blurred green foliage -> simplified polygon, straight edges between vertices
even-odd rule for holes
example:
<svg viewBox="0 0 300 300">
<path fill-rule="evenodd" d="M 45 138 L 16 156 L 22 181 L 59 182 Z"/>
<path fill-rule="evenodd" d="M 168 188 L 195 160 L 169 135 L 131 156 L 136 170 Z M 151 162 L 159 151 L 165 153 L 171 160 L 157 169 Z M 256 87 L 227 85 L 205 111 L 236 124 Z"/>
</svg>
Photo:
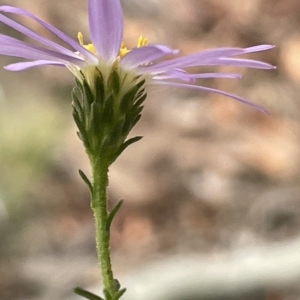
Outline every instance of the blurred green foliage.
<svg viewBox="0 0 300 300">
<path fill-rule="evenodd" d="M 57 102 L 46 99 L 52 96 L 48 94 L 42 95 L 42 92 L 37 95 L 32 93 L 30 89 L 22 88 L 22 97 L 16 98 L 2 94 L 2 99 L 0 103 L 0 163 L 1 167 L 0 180 L 0 191 L 1 199 L 4 203 L 9 213 L 17 213 L 26 203 L 26 193 L 33 191 L 40 181 L 40 177 L 47 172 L 47 166 L 51 166 L 51 162 L 54 158 L 55 149 L 63 142 L 64 126 L 66 119 L 63 113 L 63 107 L 58 107 Z"/>
</svg>

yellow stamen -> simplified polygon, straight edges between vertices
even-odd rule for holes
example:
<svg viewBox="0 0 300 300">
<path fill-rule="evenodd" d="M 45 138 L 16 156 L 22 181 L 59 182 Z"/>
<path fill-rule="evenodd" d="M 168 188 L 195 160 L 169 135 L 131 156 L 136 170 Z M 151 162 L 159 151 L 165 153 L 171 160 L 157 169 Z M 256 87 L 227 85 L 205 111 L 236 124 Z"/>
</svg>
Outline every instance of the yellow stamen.
<svg viewBox="0 0 300 300">
<path fill-rule="evenodd" d="M 142 34 L 138 39 L 137 45 L 138 49 L 140 47 L 146 46 L 148 43 L 148 39 L 143 37 Z"/>
<path fill-rule="evenodd" d="M 84 46 L 83 39 L 83 34 L 80 32 L 78 32 L 77 36 L 78 42 L 79 40 L 80 45 Z"/>
<path fill-rule="evenodd" d="M 90 43 L 91 44 L 84 44 L 83 35 L 81 32 L 78 32 L 77 36 L 78 42 L 79 40 L 80 45 L 87 49 L 89 51 L 95 54 L 96 52 L 94 45 Z M 137 44 L 137 48 L 145 46 L 148 44 L 148 39 L 143 37 L 142 34 L 138 39 Z M 119 53 L 119 57 L 122 57 L 129 52 L 130 52 L 125 45 L 125 44 L 126 43 L 122 42 Z"/>
<path fill-rule="evenodd" d="M 89 44 L 85 45 L 83 39 L 83 34 L 80 32 L 78 32 L 77 37 L 80 44 L 82 46 L 88 50 L 89 51 L 93 53 L 97 53 L 96 52 L 95 48 L 93 44 Z"/>
<path fill-rule="evenodd" d="M 145 38 L 141 35 L 138 39 L 137 44 L 137 48 L 145 46 L 148 44 L 148 39 Z M 128 47 L 126 47 L 124 42 L 122 42 L 119 53 L 119 56 L 122 57 L 129 52 L 131 51 L 126 48 Z"/>
<path fill-rule="evenodd" d="M 126 48 L 128 47 L 126 47 L 124 42 L 122 42 L 119 53 L 119 56 L 122 57 L 129 52 L 131 51 Z"/>
</svg>

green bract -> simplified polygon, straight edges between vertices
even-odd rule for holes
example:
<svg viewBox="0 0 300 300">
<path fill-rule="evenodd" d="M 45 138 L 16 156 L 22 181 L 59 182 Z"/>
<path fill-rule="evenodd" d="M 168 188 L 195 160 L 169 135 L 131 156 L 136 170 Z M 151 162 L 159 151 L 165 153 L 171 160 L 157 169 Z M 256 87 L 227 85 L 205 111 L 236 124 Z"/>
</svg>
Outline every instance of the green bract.
<svg viewBox="0 0 300 300">
<path fill-rule="evenodd" d="M 78 135 L 85 147 L 87 153 L 91 159 L 99 158 L 103 161 L 107 162 L 107 166 L 111 165 L 122 152 L 131 144 L 143 138 L 139 136 L 126 140 L 129 133 L 141 117 L 141 113 L 143 109 L 143 103 L 147 95 L 144 88 L 145 80 L 140 76 L 134 77 L 130 83 L 124 86 L 124 75 L 120 76 L 119 70 L 113 69 L 106 80 L 99 69 L 95 67 L 93 87 L 88 82 L 84 74 L 82 72 L 82 80 L 76 79 L 76 86 L 72 94 L 73 116 L 78 128 Z"/>
</svg>

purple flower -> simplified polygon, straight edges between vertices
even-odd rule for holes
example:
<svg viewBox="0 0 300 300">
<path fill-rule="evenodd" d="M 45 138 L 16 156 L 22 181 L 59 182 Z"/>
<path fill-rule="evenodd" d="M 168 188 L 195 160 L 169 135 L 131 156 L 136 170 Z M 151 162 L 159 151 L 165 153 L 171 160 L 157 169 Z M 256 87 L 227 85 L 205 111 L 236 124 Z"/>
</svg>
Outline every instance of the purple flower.
<svg viewBox="0 0 300 300">
<path fill-rule="evenodd" d="M 229 73 L 206 73 L 192 74 L 185 70 L 190 67 L 205 66 L 234 66 L 261 69 L 275 69 L 272 65 L 259 61 L 235 57 L 244 54 L 272 49 L 273 45 L 262 45 L 246 48 L 218 48 L 203 51 L 182 57 L 178 57 L 178 52 L 164 45 L 154 44 L 147 44 L 146 40 L 141 37 L 136 48 L 129 50 L 122 44 L 123 34 L 123 18 L 120 0 L 88 0 L 89 25 L 92 44 L 84 45 L 82 35 L 78 35 L 79 43 L 56 28 L 23 9 L 7 6 L 0 6 L 0 21 L 19 32 L 38 42 L 39 46 L 30 44 L 5 35 L 0 34 L 0 54 L 10 56 L 22 58 L 27 61 L 8 65 L 4 68 L 11 71 L 21 71 L 32 67 L 44 65 L 66 66 L 79 80 L 83 75 L 92 86 L 96 68 L 102 73 L 104 79 L 108 77 L 112 70 L 117 70 L 127 82 L 138 76 L 146 80 L 146 84 L 170 86 L 211 92 L 230 97 L 265 112 L 264 109 L 238 96 L 219 90 L 203 86 L 197 84 L 197 79 L 210 78 L 241 78 L 241 74 Z M 54 34 L 70 46 L 71 50 L 43 37 L 6 16 L 7 13 L 29 17 Z M 169 56 L 167 60 L 162 60 L 165 56 Z"/>
</svg>

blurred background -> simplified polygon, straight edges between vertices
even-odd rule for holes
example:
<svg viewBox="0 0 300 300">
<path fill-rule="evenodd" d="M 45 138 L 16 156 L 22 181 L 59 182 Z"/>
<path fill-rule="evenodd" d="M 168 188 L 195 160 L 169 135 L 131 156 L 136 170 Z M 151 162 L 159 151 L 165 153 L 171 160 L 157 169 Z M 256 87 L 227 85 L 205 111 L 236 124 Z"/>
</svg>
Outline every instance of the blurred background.
<svg viewBox="0 0 300 300">
<path fill-rule="evenodd" d="M 231 46 L 244 47 L 267 43 L 277 45 L 272 51 L 253 54 L 251 58 L 277 65 L 277 70 L 269 71 L 223 68 L 218 70 L 240 72 L 244 77 L 240 80 L 210 80 L 202 83 L 237 94 L 263 106 L 270 112 L 270 116 L 222 96 L 192 91 L 156 88 L 149 90 L 143 117 L 131 134 L 145 136 L 142 140 L 127 149 L 110 170 L 109 196 L 111 205 L 124 198 L 125 202 L 113 224 L 111 242 L 114 268 L 117 278 L 128 280 L 132 292 L 136 284 L 128 278 L 138 279 L 141 286 L 150 288 L 141 275 L 153 269 L 166 272 L 152 275 L 157 284 L 170 273 L 168 266 L 176 266 L 172 274 L 178 273 L 183 285 L 188 273 L 201 286 L 206 279 L 193 276 L 193 264 L 187 269 L 183 262 L 188 258 L 194 259 L 196 266 L 205 266 L 214 295 L 168 295 L 153 297 L 143 295 L 139 299 L 236 299 L 289 300 L 300 299 L 299 283 L 300 277 L 300 164 L 300 33 L 300 0 L 143 0 L 123 0 L 125 41 L 128 47 L 134 47 L 141 33 L 148 38 L 150 43 L 162 43 L 181 50 L 182 55 L 210 48 Z M 80 168 L 89 174 L 89 166 L 71 116 L 71 91 L 75 80 L 67 70 L 51 67 L 45 67 L 17 73 L 0 70 L 0 300 L 34 300 L 73 299 L 72 288 L 79 286 L 98 289 L 99 273 L 95 251 L 93 218 L 89 206 L 89 192 L 76 171 Z M 18 0 L 0 0 L 0 4 L 19 6 L 28 10 L 76 38 L 78 31 L 82 31 L 88 42 L 86 1 L 78 0 L 53 2 L 45 0 L 28 1 Z M 22 23 L 47 37 L 57 39 L 29 20 L 22 17 Z M 25 40 L 23 36 L 0 24 L 0 32 Z M 0 57 L 0 66 L 15 62 L 12 58 Z"/>
</svg>

